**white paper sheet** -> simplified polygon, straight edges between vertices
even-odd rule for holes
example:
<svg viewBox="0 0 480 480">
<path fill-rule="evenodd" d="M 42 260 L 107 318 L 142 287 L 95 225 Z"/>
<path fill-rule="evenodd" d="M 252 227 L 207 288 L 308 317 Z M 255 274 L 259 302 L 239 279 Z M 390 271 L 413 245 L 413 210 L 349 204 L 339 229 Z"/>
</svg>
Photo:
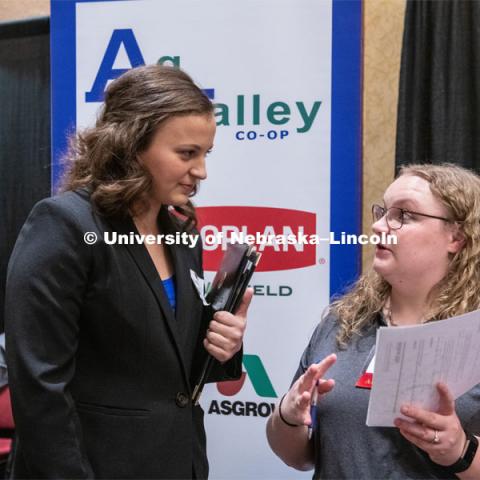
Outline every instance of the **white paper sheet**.
<svg viewBox="0 0 480 480">
<path fill-rule="evenodd" d="M 404 416 L 399 412 L 402 404 L 411 403 L 433 411 L 438 407 L 439 396 L 435 384 L 440 381 L 445 382 L 456 399 L 480 382 L 480 310 L 463 315 L 422 325 L 399 327 L 380 327 L 377 337 L 373 381 L 366 422 L 368 426 L 392 426 L 395 418 Z"/>
</svg>

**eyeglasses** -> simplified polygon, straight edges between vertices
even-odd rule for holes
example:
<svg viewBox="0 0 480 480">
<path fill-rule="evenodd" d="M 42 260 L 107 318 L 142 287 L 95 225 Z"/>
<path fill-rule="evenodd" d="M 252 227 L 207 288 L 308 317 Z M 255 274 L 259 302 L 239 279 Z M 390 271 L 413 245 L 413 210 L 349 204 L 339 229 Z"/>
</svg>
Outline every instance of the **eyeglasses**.
<svg viewBox="0 0 480 480">
<path fill-rule="evenodd" d="M 385 208 L 377 204 L 372 204 L 372 211 L 373 221 L 376 222 L 385 216 L 388 227 L 392 230 L 397 230 L 403 226 L 405 219 L 409 219 L 409 215 L 416 215 L 442 220 L 448 222 L 452 222 L 453 220 L 443 217 L 417 212 L 396 207 Z"/>
</svg>

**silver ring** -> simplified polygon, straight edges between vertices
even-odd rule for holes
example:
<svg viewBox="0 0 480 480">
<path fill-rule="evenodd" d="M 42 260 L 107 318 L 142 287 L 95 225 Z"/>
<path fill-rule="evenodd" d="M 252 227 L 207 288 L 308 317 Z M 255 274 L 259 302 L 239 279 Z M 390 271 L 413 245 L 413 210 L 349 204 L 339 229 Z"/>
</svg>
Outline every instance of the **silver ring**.
<svg viewBox="0 0 480 480">
<path fill-rule="evenodd" d="M 439 431 L 435 429 L 434 430 L 434 436 L 430 443 L 435 444 L 441 443 L 440 442 L 439 435 Z"/>
</svg>

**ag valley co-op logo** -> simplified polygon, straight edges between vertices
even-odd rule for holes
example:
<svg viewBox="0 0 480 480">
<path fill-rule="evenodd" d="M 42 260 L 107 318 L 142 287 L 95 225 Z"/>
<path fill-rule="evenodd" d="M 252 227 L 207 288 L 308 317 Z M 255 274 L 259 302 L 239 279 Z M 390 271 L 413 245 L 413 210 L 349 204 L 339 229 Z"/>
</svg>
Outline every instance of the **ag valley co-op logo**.
<svg viewBox="0 0 480 480">
<path fill-rule="evenodd" d="M 317 99 L 309 101 L 301 100 L 288 101 L 280 100 L 269 102 L 259 93 L 246 94 L 240 93 L 227 101 L 218 101 L 216 93 L 218 89 L 212 87 L 204 89 L 205 94 L 214 102 L 216 122 L 219 127 L 232 127 L 234 138 L 238 141 L 280 141 L 289 137 L 292 133 L 301 134 L 309 132 L 316 121 L 322 104 L 321 100 Z M 90 88 L 85 94 L 84 98 L 86 103 L 102 102 L 107 84 L 131 68 L 146 64 L 141 46 L 133 29 L 128 29 L 114 29 L 106 46 L 99 66 Z M 173 53 L 163 53 L 157 58 L 156 63 L 182 67 L 181 57 Z M 130 65 L 126 68 L 115 67 L 119 56 L 127 59 Z"/>
<path fill-rule="evenodd" d="M 196 208 L 202 240 L 209 235 L 228 241 L 232 235 L 259 235 L 263 236 L 314 235 L 316 231 L 316 215 L 311 212 L 279 208 L 244 206 L 213 206 Z M 219 394 L 228 398 L 217 400 L 213 399 L 206 409 L 208 414 L 260 417 L 268 417 L 275 407 L 273 399 L 277 398 L 277 394 L 260 356 L 252 354 L 243 354 L 243 373 L 239 380 L 216 383 Z M 257 249 L 262 252 L 262 258 L 257 268 L 258 272 L 286 270 L 316 265 L 316 247 L 311 244 L 273 244 L 257 244 Z M 219 242 L 209 245 L 204 242 L 204 253 L 203 262 L 205 271 L 216 271 L 221 261 L 224 243 Z M 279 297 L 292 295 L 293 289 L 288 285 L 281 285 L 274 287 L 267 285 L 253 285 L 255 295 L 262 295 Z M 232 399 L 249 385 L 258 398 L 254 401 L 245 401 Z"/>
</svg>

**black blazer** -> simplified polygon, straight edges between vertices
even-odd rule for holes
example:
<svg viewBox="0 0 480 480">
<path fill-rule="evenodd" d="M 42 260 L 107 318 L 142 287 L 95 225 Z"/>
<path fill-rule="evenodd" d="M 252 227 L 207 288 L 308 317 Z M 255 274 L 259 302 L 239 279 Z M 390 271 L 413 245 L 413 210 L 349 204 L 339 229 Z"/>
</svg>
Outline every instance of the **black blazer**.
<svg viewBox="0 0 480 480">
<path fill-rule="evenodd" d="M 35 206 L 21 231 L 10 260 L 7 280 L 5 321 L 8 365 L 13 408 L 18 437 L 12 475 L 17 478 L 192 478 L 206 478 L 208 474 L 202 409 L 190 403 L 192 384 L 206 354 L 202 342 L 212 312 L 206 312 L 191 279 L 190 269 L 203 278 L 200 241 L 195 249 L 179 245 L 171 249 L 175 270 L 177 293 L 176 315 L 172 310 L 153 262 L 144 245 L 108 245 L 103 240 L 104 231 L 124 233 L 137 232 L 131 218 L 107 219 L 93 212 L 87 190 L 79 190 L 41 201 Z M 214 372 L 210 381 L 237 378 L 241 372 L 241 353 Z M 173 229 L 173 223 L 167 212 L 162 210 L 162 229 Z M 95 232 L 99 239 L 93 246 L 84 242 L 85 232 Z"/>
</svg>

